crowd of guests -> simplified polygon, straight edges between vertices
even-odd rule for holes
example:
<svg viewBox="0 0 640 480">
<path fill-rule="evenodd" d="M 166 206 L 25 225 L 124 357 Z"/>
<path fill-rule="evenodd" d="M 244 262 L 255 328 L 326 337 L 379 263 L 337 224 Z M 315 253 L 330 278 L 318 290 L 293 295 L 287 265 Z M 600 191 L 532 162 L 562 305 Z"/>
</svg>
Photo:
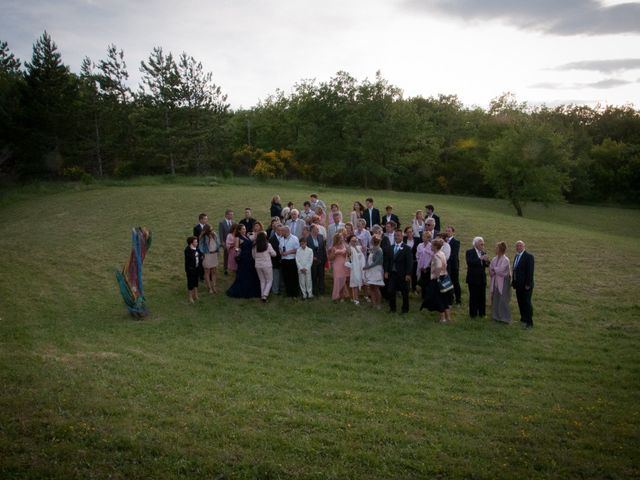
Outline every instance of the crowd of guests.
<svg viewBox="0 0 640 480">
<path fill-rule="evenodd" d="M 440 323 L 452 320 L 452 307 L 461 305 L 462 297 L 459 270 L 460 242 L 455 235 L 456 229 L 450 224 L 441 232 L 441 221 L 432 204 L 417 212 L 403 228 L 391 205 L 387 205 L 383 214 L 375 207 L 373 198 L 367 198 L 365 204 L 355 201 L 350 212 L 342 212 L 338 204 L 327 205 L 313 193 L 299 211 L 291 201 L 284 208 L 278 195 L 273 196 L 270 208 L 271 219 L 267 227 L 254 218 L 251 208 L 245 208 L 243 218 L 236 223 L 232 209 L 226 211 L 215 232 L 206 214 L 201 214 L 185 249 L 185 266 L 190 303 L 197 300 L 199 283 L 203 282 L 210 293 L 217 293 L 217 274 L 220 252 L 224 275 L 235 275 L 234 281 L 225 293 L 235 298 L 259 298 L 266 303 L 271 295 L 311 299 L 325 294 L 325 275 L 331 270 L 332 282 L 331 297 L 334 302 L 370 303 L 374 308 L 381 309 L 384 298 L 391 312 L 397 312 L 397 298 L 402 297 L 401 313 L 408 313 L 410 292 L 421 297 L 421 309 L 437 312 Z M 483 237 L 473 238 L 472 247 L 465 252 L 469 314 L 471 318 L 484 317 L 486 313 L 487 269 L 489 273 L 489 295 L 491 303 L 491 317 L 498 322 L 511 323 L 510 290 L 515 289 L 521 320 L 528 329 L 533 327 L 533 311 L 531 299 L 534 283 L 534 257 L 526 251 L 524 242 L 518 241 L 515 246 L 516 253 L 513 264 L 506 255 L 508 245 L 498 241 L 492 259 L 486 251 Z"/>
</svg>

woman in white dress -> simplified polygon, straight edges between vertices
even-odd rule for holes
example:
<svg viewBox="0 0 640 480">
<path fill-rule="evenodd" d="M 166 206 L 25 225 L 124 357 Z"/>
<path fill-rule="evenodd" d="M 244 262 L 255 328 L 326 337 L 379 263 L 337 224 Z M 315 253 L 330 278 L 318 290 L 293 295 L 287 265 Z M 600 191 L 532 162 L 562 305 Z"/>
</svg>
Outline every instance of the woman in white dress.
<svg viewBox="0 0 640 480">
<path fill-rule="evenodd" d="M 381 239 L 378 235 L 374 235 L 371 240 L 371 246 L 367 260 L 367 261 L 363 269 L 364 271 L 364 281 L 367 286 L 368 294 L 375 308 L 380 309 L 381 307 L 381 294 L 380 287 L 384 286 L 383 252 L 380 246 Z"/>
<path fill-rule="evenodd" d="M 365 263 L 365 258 L 358 240 L 355 235 L 348 236 L 347 258 L 351 265 L 350 269 L 349 286 L 351 288 L 352 300 L 354 304 L 359 305 L 359 292 L 364 283 L 364 277 L 363 270 Z"/>
</svg>

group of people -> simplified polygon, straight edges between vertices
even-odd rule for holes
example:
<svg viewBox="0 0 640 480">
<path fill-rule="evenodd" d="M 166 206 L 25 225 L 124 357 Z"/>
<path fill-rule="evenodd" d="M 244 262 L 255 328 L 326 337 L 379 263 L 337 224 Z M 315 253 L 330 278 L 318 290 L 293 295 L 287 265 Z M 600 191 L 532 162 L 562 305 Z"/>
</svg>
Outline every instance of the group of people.
<svg viewBox="0 0 640 480">
<path fill-rule="evenodd" d="M 327 270 L 333 272 L 331 297 L 334 302 L 350 301 L 357 306 L 364 300 L 380 310 L 384 297 L 391 312 L 397 312 L 397 296 L 402 298 L 401 313 L 408 313 L 410 292 L 421 296 L 421 307 L 438 313 L 439 322 L 450 322 L 453 305 L 461 305 L 462 296 L 459 273 L 460 242 L 455 236 L 455 228 L 449 225 L 441 232 L 441 221 L 432 204 L 416 211 L 410 222 L 403 228 L 391 205 L 387 205 L 383 216 L 374 205 L 374 199 L 367 198 L 364 205 L 357 200 L 348 214 L 344 214 L 337 203 L 327 205 L 313 193 L 299 211 L 291 202 L 284 208 L 278 195 L 273 196 L 270 208 L 271 219 L 267 228 L 254 218 L 251 208 L 244 208 L 244 217 L 236 224 L 233 210 L 227 209 L 216 233 L 211 226 L 207 214 L 201 214 L 185 249 L 185 267 L 190 302 L 198 300 L 198 283 L 203 280 L 210 293 L 217 293 L 218 256 L 221 251 L 224 275 L 235 274 L 234 281 L 225 293 L 230 297 L 245 298 L 259 297 L 265 304 L 272 294 L 309 299 L 325 294 L 325 277 Z M 474 237 L 471 247 L 466 253 L 469 316 L 473 318 L 486 316 L 487 269 L 489 273 L 489 292 L 492 318 L 498 322 L 511 323 L 510 295 L 511 288 L 515 289 L 521 320 L 528 329 L 533 327 L 532 293 L 534 284 L 534 257 L 526 251 L 524 241 L 517 241 L 513 265 L 506 255 L 507 245 L 503 242 L 497 242 L 493 259 L 486 253 L 483 237 Z"/>
</svg>

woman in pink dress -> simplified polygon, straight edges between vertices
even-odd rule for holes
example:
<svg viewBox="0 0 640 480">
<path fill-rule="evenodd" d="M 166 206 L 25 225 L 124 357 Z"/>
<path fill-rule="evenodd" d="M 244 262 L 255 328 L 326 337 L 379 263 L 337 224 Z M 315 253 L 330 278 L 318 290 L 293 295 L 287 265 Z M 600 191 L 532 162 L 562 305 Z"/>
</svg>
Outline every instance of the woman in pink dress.
<svg viewBox="0 0 640 480">
<path fill-rule="evenodd" d="M 335 303 L 342 298 L 349 297 L 345 293 L 347 279 L 349 271 L 345 266 L 345 262 L 347 254 L 347 246 L 343 238 L 342 234 L 338 233 L 334 237 L 332 246 L 329 250 L 328 255 L 329 260 L 332 262 L 333 274 L 333 284 L 332 299 Z"/>
<path fill-rule="evenodd" d="M 237 266 L 236 259 L 237 253 L 235 249 L 236 232 L 238 224 L 234 223 L 231 227 L 230 233 L 226 236 L 225 243 L 228 253 L 229 251 L 228 260 L 228 271 L 233 272 L 237 272 Z"/>
<path fill-rule="evenodd" d="M 496 245 L 496 255 L 491 261 L 489 269 L 490 277 L 490 285 L 489 289 L 491 298 L 492 310 L 492 318 L 496 321 L 504 323 L 511 323 L 510 299 L 511 291 L 511 282 L 510 259 L 505 255 L 507 248 L 506 242 L 498 242 Z"/>
</svg>

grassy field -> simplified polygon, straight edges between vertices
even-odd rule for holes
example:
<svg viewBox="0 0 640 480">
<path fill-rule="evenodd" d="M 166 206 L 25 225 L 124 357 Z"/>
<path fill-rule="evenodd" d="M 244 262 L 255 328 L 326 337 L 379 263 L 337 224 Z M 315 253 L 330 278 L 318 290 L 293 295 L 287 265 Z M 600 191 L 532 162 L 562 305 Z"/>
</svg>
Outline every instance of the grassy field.
<svg viewBox="0 0 640 480">
<path fill-rule="evenodd" d="M 0 479 L 17 478 L 319 478 L 559 478 L 627 479 L 640 477 L 640 213 L 636 210 L 571 206 L 529 206 L 519 219 L 503 201 L 387 191 L 359 192 L 289 183 L 263 185 L 241 179 L 218 184 L 196 179 L 165 183 L 155 179 L 105 185 L 58 187 L 45 185 L 3 194 L 0 206 Z M 216 223 L 226 207 L 253 207 L 258 219 L 267 219 L 270 197 L 275 193 L 300 205 L 312 191 L 345 207 L 371 193 L 380 207 L 390 202 L 405 223 L 415 209 L 434 202 L 445 224 L 454 224 L 465 249 L 474 235 L 483 235 L 488 245 L 505 239 L 512 259 L 514 241 L 522 238 L 536 258 L 535 330 L 468 319 L 464 306 L 455 310 L 453 324 L 437 324 L 435 314 L 418 312 L 418 298 L 413 298 L 409 316 L 392 315 L 363 305 L 333 304 L 326 297 L 309 303 L 278 298 L 266 305 L 201 292 L 201 303 L 187 305 L 181 250 L 199 212 L 207 212 Z M 113 273 L 128 258 L 131 226 L 146 225 L 153 231 L 154 243 L 145 262 L 146 293 L 152 316 L 143 322 L 130 319 L 119 296 Z M 515 297 L 511 308 L 518 319 Z"/>
</svg>

